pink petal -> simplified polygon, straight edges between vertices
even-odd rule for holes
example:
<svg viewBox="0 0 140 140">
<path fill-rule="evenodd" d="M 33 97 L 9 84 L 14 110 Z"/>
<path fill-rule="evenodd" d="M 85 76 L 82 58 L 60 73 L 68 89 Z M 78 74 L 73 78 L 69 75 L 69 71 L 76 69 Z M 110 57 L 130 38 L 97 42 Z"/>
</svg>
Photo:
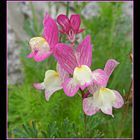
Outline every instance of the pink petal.
<svg viewBox="0 0 140 140">
<path fill-rule="evenodd" d="M 79 29 L 77 33 L 78 34 L 84 31 L 86 29 Z"/>
<path fill-rule="evenodd" d="M 100 87 L 100 86 L 94 83 L 91 84 L 91 85 L 87 87 L 88 91 L 92 94 L 94 94 Z"/>
<path fill-rule="evenodd" d="M 34 57 L 35 53 L 36 52 L 32 52 L 26 56 L 28 57 L 26 58 L 30 58 Z"/>
<path fill-rule="evenodd" d="M 58 28 L 54 20 L 47 14 L 46 14 L 43 21 L 44 29 L 43 33 L 44 37 L 49 44 L 51 49 L 58 43 Z"/>
<path fill-rule="evenodd" d="M 51 51 L 45 52 L 41 51 L 37 51 L 39 52 L 35 54 L 37 55 L 34 55 L 34 60 L 38 62 L 40 62 L 44 60 L 49 57 L 52 53 Z"/>
<path fill-rule="evenodd" d="M 116 101 L 113 105 L 114 108 L 121 108 L 123 106 L 124 102 L 123 98 L 122 97 L 118 91 L 114 90 L 113 91 L 116 97 Z"/>
<path fill-rule="evenodd" d="M 65 80 L 65 79 L 69 78 L 69 76 L 68 72 L 67 72 L 61 67 L 59 63 L 57 63 L 57 71 L 59 74 L 62 81 L 62 84 Z"/>
<path fill-rule="evenodd" d="M 110 76 L 116 67 L 119 63 L 118 61 L 117 63 L 117 61 L 113 59 L 110 59 L 106 62 L 104 70 L 106 72 L 108 76 Z"/>
<path fill-rule="evenodd" d="M 70 20 L 70 24 L 72 28 L 75 32 L 76 34 L 78 32 L 81 22 L 80 15 L 76 14 L 75 15 L 71 15 Z"/>
<path fill-rule="evenodd" d="M 84 40 L 80 43 L 76 50 L 77 55 L 79 55 L 79 61 L 80 65 L 86 65 L 90 67 L 92 62 L 92 49 L 90 35 L 87 35 Z"/>
<path fill-rule="evenodd" d="M 104 71 L 105 70 L 97 69 L 92 72 L 94 81 L 94 83 L 100 86 L 106 87 L 108 80 L 109 77 L 108 76 Z"/>
<path fill-rule="evenodd" d="M 67 96 L 74 96 L 78 90 L 79 89 L 79 85 L 72 79 L 74 78 L 69 78 L 66 80 L 65 81 L 62 85 L 65 93 Z"/>
<path fill-rule="evenodd" d="M 65 34 L 65 31 L 61 30 L 58 31 L 62 34 Z"/>
<path fill-rule="evenodd" d="M 94 103 L 93 97 L 87 97 L 89 98 L 85 98 L 83 101 L 83 109 L 85 114 L 90 116 L 96 114 L 99 110 L 99 109 Z"/>
<path fill-rule="evenodd" d="M 68 73 L 73 74 L 74 68 L 78 65 L 74 54 L 73 48 L 71 48 L 67 45 L 62 43 L 58 43 L 55 47 L 54 55 L 56 59 L 63 69 L 67 71 Z"/>
<path fill-rule="evenodd" d="M 58 16 L 57 19 L 58 24 L 62 27 L 63 32 L 68 33 L 70 29 L 70 22 L 67 16 L 62 14 Z"/>
<path fill-rule="evenodd" d="M 90 86 L 91 84 L 92 86 L 93 81 L 88 82 L 90 83 L 85 83 L 84 85 L 80 85 L 81 90 L 84 90 L 85 88 Z"/>
<path fill-rule="evenodd" d="M 68 39 L 69 40 L 71 41 L 69 42 L 74 42 L 75 40 L 75 34 L 73 30 L 70 30 L 67 37 Z"/>
<path fill-rule="evenodd" d="M 40 83 L 35 83 L 33 84 L 34 88 L 39 89 L 37 90 L 41 90 L 45 89 L 45 87 L 44 82 Z"/>
</svg>

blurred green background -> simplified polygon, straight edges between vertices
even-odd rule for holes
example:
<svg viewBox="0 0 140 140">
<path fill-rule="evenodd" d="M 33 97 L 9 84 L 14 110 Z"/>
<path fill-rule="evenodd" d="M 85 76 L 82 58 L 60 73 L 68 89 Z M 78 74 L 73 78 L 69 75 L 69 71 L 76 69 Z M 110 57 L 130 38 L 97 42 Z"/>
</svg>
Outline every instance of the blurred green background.
<svg viewBox="0 0 140 140">
<path fill-rule="evenodd" d="M 22 71 L 24 78 L 22 84 L 8 84 L 8 137 L 17 138 L 34 138 L 32 137 L 42 138 L 46 137 L 51 138 L 97 138 L 132 138 L 132 104 L 131 100 L 127 100 L 126 97 L 129 93 L 129 89 L 131 84 L 132 66 L 129 54 L 132 50 L 132 9 L 129 8 L 131 3 L 121 2 L 69 2 L 71 3 L 63 2 L 47 2 L 45 3 L 50 9 L 47 9 L 50 15 L 56 19 L 58 15 L 63 12 L 58 12 L 62 5 L 66 12 L 62 14 L 66 14 L 76 13 L 81 15 L 81 27 L 85 28 L 85 32 L 78 36 L 79 40 L 84 38 L 88 34 L 90 34 L 93 46 L 92 63 L 91 69 L 93 70 L 97 68 L 103 68 L 107 60 L 111 58 L 115 59 L 120 62 L 120 63 L 113 73 L 109 80 L 108 87 L 119 91 L 125 100 L 125 105 L 120 109 L 113 109 L 114 118 L 111 117 L 100 112 L 90 117 L 87 117 L 87 133 L 84 129 L 84 117 L 82 109 L 82 102 L 78 94 L 73 97 L 69 97 L 64 94 L 63 90 L 58 91 L 51 97 L 49 102 L 46 101 L 44 95 L 44 91 L 38 91 L 31 86 L 35 82 L 39 82 L 43 81 L 45 71 L 49 69 L 55 69 L 56 61 L 52 56 L 44 61 L 39 63 L 34 61 L 33 59 L 27 59 L 26 57 L 30 50 L 28 43 L 29 39 L 33 37 L 42 35 L 43 26 L 42 23 L 44 14 L 43 11 L 39 13 L 37 12 L 33 3 L 29 2 L 29 6 L 31 9 L 31 17 L 27 16 L 24 21 L 23 28 L 28 35 L 28 39 L 18 41 L 20 52 L 20 56 L 19 58 L 22 64 Z M 52 15 L 52 10 L 49 10 L 55 5 L 55 11 Z M 13 4 L 12 2 L 7 5 Z M 89 6 L 90 4 L 94 6 Z"/>
</svg>

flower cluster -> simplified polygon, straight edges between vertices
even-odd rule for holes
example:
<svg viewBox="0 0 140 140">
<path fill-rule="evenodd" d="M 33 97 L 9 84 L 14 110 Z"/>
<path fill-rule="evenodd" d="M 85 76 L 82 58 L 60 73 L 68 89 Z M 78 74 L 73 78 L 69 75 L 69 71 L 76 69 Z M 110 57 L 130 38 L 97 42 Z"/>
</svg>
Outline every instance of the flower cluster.
<svg viewBox="0 0 140 140">
<path fill-rule="evenodd" d="M 76 35 L 84 31 L 84 29 L 80 29 L 81 20 L 80 19 L 80 15 L 76 14 L 71 15 L 70 20 L 66 15 L 62 15 L 62 14 L 57 17 L 57 21 L 60 26 L 61 30 L 58 30 L 58 27 L 55 21 L 47 14 L 46 14 L 44 18 L 43 25 L 44 25 L 43 36 L 39 37 L 35 37 L 30 40 L 29 44 L 31 48 L 31 53 L 26 57 L 30 58 L 34 58 L 35 61 L 40 62 L 48 58 L 52 54 L 57 61 L 56 71 L 52 70 L 46 70 L 44 81 L 40 83 L 34 83 L 34 88 L 41 90 L 45 90 L 45 97 L 48 102 L 50 98 L 53 93 L 54 93 L 58 90 L 63 89 L 65 94 L 68 96 L 73 96 L 80 90 L 82 94 L 83 100 L 83 110 L 86 115 L 92 115 L 101 110 L 104 113 L 113 116 L 112 111 L 112 107 L 117 108 L 121 108 L 124 103 L 123 99 L 118 91 L 107 88 L 106 87 L 110 76 L 116 67 L 119 63 L 113 59 L 109 59 L 105 65 L 104 70 L 100 69 L 97 69 L 93 71 L 90 68 L 92 61 L 92 49 L 91 38 L 88 34 L 79 45 L 72 47 L 75 40 Z M 70 43 L 69 44 L 61 43 L 59 41 L 59 33 L 66 35 Z M 85 92 L 86 89 L 86 94 Z"/>
</svg>

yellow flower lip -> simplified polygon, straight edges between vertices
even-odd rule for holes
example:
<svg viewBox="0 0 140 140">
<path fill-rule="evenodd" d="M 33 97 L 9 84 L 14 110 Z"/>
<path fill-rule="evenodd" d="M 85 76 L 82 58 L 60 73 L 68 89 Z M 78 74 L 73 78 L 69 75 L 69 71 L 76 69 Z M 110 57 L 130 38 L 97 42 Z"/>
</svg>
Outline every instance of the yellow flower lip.
<svg viewBox="0 0 140 140">
<path fill-rule="evenodd" d="M 100 88 L 100 91 L 103 92 L 107 92 L 109 90 L 106 88 Z"/>
<path fill-rule="evenodd" d="M 48 46 L 48 44 L 45 38 L 41 37 L 34 37 L 30 39 L 29 44 L 32 49 L 38 49 L 42 47 L 43 45 L 44 47 Z"/>
<path fill-rule="evenodd" d="M 41 37 L 33 37 L 32 39 L 31 37 L 29 44 L 33 44 L 37 42 L 43 43 L 46 42 L 45 38 Z"/>
<path fill-rule="evenodd" d="M 56 77 L 59 77 L 59 73 L 57 71 L 55 74 Z"/>
<path fill-rule="evenodd" d="M 77 71 L 82 71 L 83 69 L 83 67 L 81 66 L 77 67 L 74 69 Z"/>
</svg>

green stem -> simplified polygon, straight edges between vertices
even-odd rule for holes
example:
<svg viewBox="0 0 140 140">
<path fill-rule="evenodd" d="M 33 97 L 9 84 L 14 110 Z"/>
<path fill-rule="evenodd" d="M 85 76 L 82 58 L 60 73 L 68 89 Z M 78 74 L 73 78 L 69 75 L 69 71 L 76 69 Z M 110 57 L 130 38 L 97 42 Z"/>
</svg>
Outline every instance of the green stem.
<svg viewBox="0 0 140 140">
<path fill-rule="evenodd" d="M 85 136 L 87 133 L 87 117 L 85 113 L 83 111 L 84 115 L 84 124 L 85 132 Z M 82 101 L 83 101 L 85 93 L 83 93 L 85 92 L 80 89 L 80 91 L 82 95 Z"/>
<path fill-rule="evenodd" d="M 67 3 L 66 16 L 70 15 L 69 14 L 69 8 L 70 10 L 69 2 L 67 2 Z"/>
<path fill-rule="evenodd" d="M 85 130 L 85 134 L 87 134 L 87 124 L 86 126 L 87 122 L 87 117 L 85 113 L 84 114 L 84 124 Z"/>
<path fill-rule="evenodd" d="M 129 89 L 129 90 L 126 96 L 126 100 L 129 104 L 132 94 L 132 81 L 131 79 L 131 83 Z"/>
</svg>

